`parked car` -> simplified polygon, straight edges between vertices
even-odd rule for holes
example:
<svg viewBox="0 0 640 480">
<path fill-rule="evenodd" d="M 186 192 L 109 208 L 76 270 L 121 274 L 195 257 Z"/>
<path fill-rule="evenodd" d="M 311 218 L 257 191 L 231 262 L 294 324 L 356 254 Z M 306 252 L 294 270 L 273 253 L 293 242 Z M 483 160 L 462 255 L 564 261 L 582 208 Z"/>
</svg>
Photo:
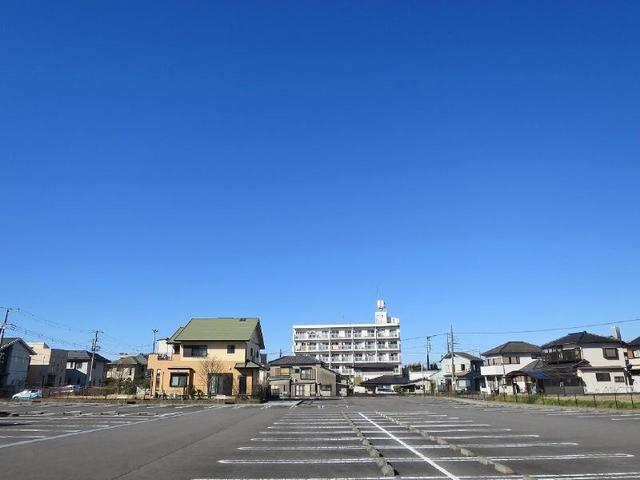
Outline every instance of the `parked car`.
<svg viewBox="0 0 640 480">
<path fill-rule="evenodd" d="M 42 391 L 40 390 L 33 390 L 27 389 L 13 395 L 12 398 L 14 400 L 31 400 L 35 399 L 42 398 Z"/>
</svg>

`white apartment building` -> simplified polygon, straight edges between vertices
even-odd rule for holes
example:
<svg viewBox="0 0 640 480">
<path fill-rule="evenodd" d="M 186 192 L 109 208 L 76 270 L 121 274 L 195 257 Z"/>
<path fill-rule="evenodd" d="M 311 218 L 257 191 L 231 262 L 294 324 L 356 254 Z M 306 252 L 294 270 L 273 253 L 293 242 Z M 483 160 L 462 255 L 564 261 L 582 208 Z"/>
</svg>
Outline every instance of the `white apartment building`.
<svg viewBox="0 0 640 480">
<path fill-rule="evenodd" d="M 384 300 L 377 300 L 374 323 L 305 325 L 293 325 L 293 352 L 297 355 L 311 355 L 324 362 L 331 369 L 349 377 L 353 381 L 355 377 L 364 380 L 384 375 L 400 375 L 401 368 L 400 319 L 389 315 Z"/>
</svg>

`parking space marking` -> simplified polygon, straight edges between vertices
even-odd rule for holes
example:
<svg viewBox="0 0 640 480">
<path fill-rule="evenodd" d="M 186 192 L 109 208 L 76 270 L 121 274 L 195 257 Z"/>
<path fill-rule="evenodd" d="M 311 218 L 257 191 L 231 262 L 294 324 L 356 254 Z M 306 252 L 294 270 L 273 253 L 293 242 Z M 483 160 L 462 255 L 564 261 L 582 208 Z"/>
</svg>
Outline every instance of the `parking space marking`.
<svg viewBox="0 0 640 480">
<path fill-rule="evenodd" d="M 611 473 L 561 474 L 549 474 L 529 475 L 529 477 L 545 480 L 561 479 L 566 480 L 605 480 L 628 479 L 636 479 L 640 476 L 640 472 L 609 472 Z M 389 480 L 389 477 L 376 476 L 372 477 L 315 477 L 314 478 L 304 477 L 246 478 L 247 477 L 235 478 L 197 478 L 191 480 Z M 463 475 L 458 477 L 460 480 L 520 480 L 524 477 L 520 475 Z M 448 478 L 442 475 L 429 475 L 427 476 L 401 476 L 397 478 L 411 480 L 439 480 Z"/>
<path fill-rule="evenodd" d="M 428 464 L 452 480 L 458 480 L 458 477 L 453 474 L 436 463 L 431 459 L 412 447 L 402 440 L 369 418 L 364 414 L 360 412 L 359 415 L 363 418 L 367 420 L 374 426 L 379 430 L 388 436 L 393 439 L 408 450 Z"/>
<path fill-rule="evenodd" d="M 66 431 L 66 433 L 38 438 L 33 438 L 26 440 L 18 441 L 6 444 L 0 444 L 0 449 L 30 444 L 76 436 L 114 429 L 146 423 L 164 420 L 168 418 L 175 418 L 178 416 L 186 416 L 204 412 L 206 409 L 183 413 L 181 413 L 173 417 L 156 417 L 148 418 L 135 422 L 111 425 L 105 427 L 93 428 L 86 430 L 78 430 Z M 48 431 L 46 430 L 38 430 L 32 429 L 29 431 Z M 58 434 L 61 430 L 54 431 Z M 3 432 L 8 429 L 3 428 Z"/>
</svg>

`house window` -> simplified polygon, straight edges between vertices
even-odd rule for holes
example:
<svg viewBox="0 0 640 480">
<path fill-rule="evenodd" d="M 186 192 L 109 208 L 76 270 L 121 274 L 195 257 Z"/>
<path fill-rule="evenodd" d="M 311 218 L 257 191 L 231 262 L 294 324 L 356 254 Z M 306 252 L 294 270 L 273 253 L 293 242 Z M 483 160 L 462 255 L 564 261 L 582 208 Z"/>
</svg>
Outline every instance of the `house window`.
<svg viewBox="0 0 640 480">
<path fill-rule="evenodd" d="M 227 345 L 227 354 L 234 354 L 235 352 L 235 345 Z"/>
<path fill-rule="evenodd" d="M 207 345 L 193 345 L 192 346 L 184 347 L 184 357 L 207 357 Z"/>
<path fill-rule="evenodd" d="M 625 383 L 624 376 L 615 376 L 614 379 L 615 382 L 618 383 Z"/>
<path fill-rule="evenodd" d="M 300 371 L 300 376 L 301 380 L 312 380 L 314 377 L 312 368 L 301 368 Z"/>
<path fill-rule="evenodd" d="M 74 368 L 77 369 L 82 369 L 83 366 L 83 362 L 75 362 L 74 364 Z"/>
<path fill-rule="evenodd" d="M 596 380 L 599 382 L 610 382 L 611 380 L 610 374 L 608 373 L 596 373 Z"/>
<path fill-rule="evenodd" d="M 186 387 L 188 382 L 188 374 L 186 373 L 171 373 L 170 380 L 170 386 L 178 388 L 182 387 Z"/>
<path fill-rule="evenodd" d="M 464 364 L 462 364 L 460 365 L 461 371 L 465 371 L 466 369 L 466 365 Z"/>
<path fill-rule="evenodd" d="M 605 359 L 617 359 L 619 358 L 618 353 L 618 349 L 616 348 L 603 348 L 603 355 Z"/>
</svg>

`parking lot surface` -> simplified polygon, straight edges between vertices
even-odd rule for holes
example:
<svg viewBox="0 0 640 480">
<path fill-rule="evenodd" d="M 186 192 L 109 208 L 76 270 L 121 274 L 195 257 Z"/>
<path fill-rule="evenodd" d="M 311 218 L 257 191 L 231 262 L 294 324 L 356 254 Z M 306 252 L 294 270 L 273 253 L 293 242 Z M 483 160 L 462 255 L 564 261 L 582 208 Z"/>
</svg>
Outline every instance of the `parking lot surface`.
<svg viewBox="0 0 640 480">
<path fill-rule="evenodd" d="M 259 405 L 161 404 L 116 405 L 112 404 L 47 402 L 0 405 L 10 415 L 0 418 L 0 473 L 2 478 L 57 479 L 152 479 L 164 478 L 194 480 L 250 479 L 273 480 L 316 479 L 371 480 L 391 477 L 413 479 L 470 479 L 487 480 L 532 478 L 572 480 L 640 479 L 640 413 L 598 412 L 564 408 L 523 408 L 510 405 L 466 403 L 444 398 L 383 396 L 372 398 L 357 398 L 301 402 L 277 402 Z"/>
</svg>

